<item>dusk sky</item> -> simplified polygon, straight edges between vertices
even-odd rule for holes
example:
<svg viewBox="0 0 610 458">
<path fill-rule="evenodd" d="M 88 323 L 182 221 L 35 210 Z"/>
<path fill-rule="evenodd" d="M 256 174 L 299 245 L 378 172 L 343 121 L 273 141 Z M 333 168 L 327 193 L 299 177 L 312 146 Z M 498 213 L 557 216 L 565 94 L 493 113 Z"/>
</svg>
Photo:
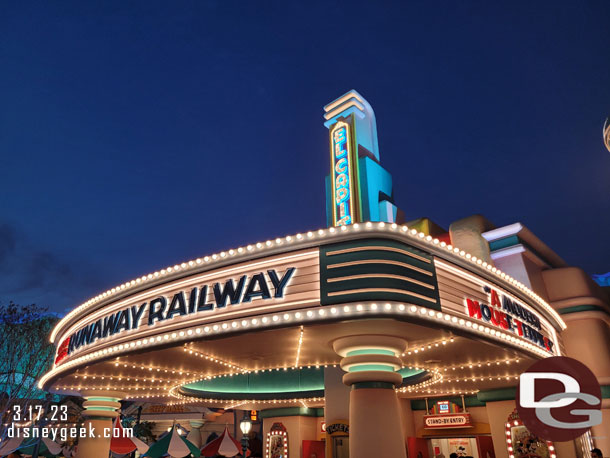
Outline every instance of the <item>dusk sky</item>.
<svg viewBox="0 0 610 458">
<path fill-rule="evenodd" d="M 408 220 L 426 216 L 448 229 L 450 222 L 479 212 L 499 226 L 521 221 L 568 262 L 592 274 L 610 271 L 610 154 L 602 143 L 602 126 L 610 111 L 610 1 L 410 2 L 188 1 L 27 1 L 2 1 L 0 20 L 0 301 L 43 304 L 62 314 L 103 290 L 166 266 L 230 248 L 325 226 L 324 178 L 329 169 L 328 132 L 323 125 L 323 106 L 352 88 L 358 90 L 373 106 L 377 118 L 381 164 L 393 175 L 395 200 Z"/>
</svg>

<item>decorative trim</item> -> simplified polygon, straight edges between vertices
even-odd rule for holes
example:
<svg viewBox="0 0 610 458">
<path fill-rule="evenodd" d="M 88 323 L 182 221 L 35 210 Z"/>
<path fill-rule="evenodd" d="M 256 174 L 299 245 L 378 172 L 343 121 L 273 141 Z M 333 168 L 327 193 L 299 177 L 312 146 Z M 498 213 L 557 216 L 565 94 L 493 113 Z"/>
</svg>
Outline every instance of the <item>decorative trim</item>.
<svg viewBox="0 0 610 458">
<path fill-rule="evenodd" d="M 363 389 L 395 389 L 394 384 L 387 382 L 357 382 L 352 385 L 352 390 Z"/>
<path fill-rule="evenodd" d="M 478 392 L 477 397 L 480 401 L 485 403 L 490 402 L 510 400 L 516 400 L 516 387 L 510 387 L 504 388 L 492 389 Z"/>
<path fill-rule="evenodd" d="M 607 310 L 599 306 L 593 305 L 578 305 L 576 306 L 571 306 L 560 309 L 557 310 L 559 314 L 564 315 L 575 313 L 591 311 L 602 312 L 610 315 Z"/>
<path fill-rule="evenodd" d="M 259 418 L 272 418 L 294 416 L 317 417 L 324 417 L 324 408 L 317 408 L 295 407 L 289 407 L 285 408 L 277 408 L 261 410 L 259 414 Z"/>
</svg>

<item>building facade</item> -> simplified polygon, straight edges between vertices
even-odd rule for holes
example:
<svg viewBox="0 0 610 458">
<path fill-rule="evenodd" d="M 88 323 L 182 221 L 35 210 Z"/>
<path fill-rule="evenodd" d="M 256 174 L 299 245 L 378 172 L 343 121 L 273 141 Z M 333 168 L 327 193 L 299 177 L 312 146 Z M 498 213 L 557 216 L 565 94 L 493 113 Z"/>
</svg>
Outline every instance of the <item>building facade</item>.
<svg viewBox="0 0 610 458">
<path fill-rule="evenodd" d="M 375 116 L 370 104 L 354 90 L 325 106 L 325 125 L 329 129 L 330 173 L 326 181 L 328 227 L 264 241 L 187 261 L 129 281 L 85 302 L 62 319 L 50 337 L 58 347 L 54 367 L 39 382 L 49 392 L 79 395 L 87 399 L 85 415 L 97 428 L 109 425 L 124 399 L 164 406 L 163 415 L 180 414 L 199 431 L 206 432 L 206 422 L 214 423 L 209 410 L 226 412 L 255 410 L 260 417 L 264 457 L 432 458 L 452 453 L 477 458 L 523 458 L 533 455 L 545 458 L 588 457 L 593 446 L 610 451 L 610 308 L 607 293 L 578 267 L 571 267 L 520 222 L 497 228 L 481 215 L 467 216 L 444 229 L 425 217 L 408 222 L 393 201 L 392 177 L 380 164 Z M 515 394 L 520 374 L 537 360 L 560 355 L 573 357 L 590 367 L 602 386 L 603 422 L 576 440 L 554 443 L 538 440 L 527 431 L 516 411 Z M 107 457 L 109 439 L 97 438 L 80 441 L 79 457 Z"/>
</svg>

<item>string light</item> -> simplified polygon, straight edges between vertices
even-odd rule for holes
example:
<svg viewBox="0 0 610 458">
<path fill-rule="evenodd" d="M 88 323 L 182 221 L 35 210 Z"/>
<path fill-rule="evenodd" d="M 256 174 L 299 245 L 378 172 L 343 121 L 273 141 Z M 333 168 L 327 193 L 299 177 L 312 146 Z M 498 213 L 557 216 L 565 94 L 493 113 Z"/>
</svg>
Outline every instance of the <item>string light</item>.
<svg viewBox="0 0 610 458">
<path fill-rule="evenodd" d="M 403 316 L 416 315 L 418 319 L 427 320 L 437 324 L 442 321 L 445 325 L 455 326 L 462 330 L 465 323 L 471 323 L 463 318 L 447 313 L 442 313 L 420 306 L 409 304 L 388 302 L 381 309 L 386 315 L 400 318 Z M 332 315 L 341 315 L 346 318 L 355 315 L 372 314 L 379 315 L 379 308 L 375 302 L 363 302 L 355 306 L 331 307 L 323 307 L 330 312 L 331 308 L 335 308 L 335 313 L 328 313 L 321 315 L 317 312 L 323 308 L 319 306 L 313 309 L 302 309 L 292 312 L 285 312 L 282 316 L 284 321 L 296 322 L 311 319 L 305 318 L 308 311 L 316 311 L 316 321 L 323 321 L 333 319 Z M 538 356 L 549 356 L 546 351 L 532 344 L 507 335 L 499 331 L 494 335 L 485 332 L 486 326 L 480 325 L 477 330 L 472 329 L 472 332 L 484 334 L 487 339 L 502 341 L 503 345 L 511 345 Z M 76 366 L 84 364 L 91 364 L 93 358 L 104 358 L 107 350 L 103 349 L 90 354 L 78 357 L 53 369 L 42 377 L 39 382 L 40 388 L 50 379 L 70 370 Z M 158 345 L 168 339 L 180 340 L 183 333 L 185 340 L 189 336 L 188 332 L 181 331 L 180 333 L 173 332 L 169 334 L 160 335 L 155 338 L 150 338 L 148 342 L 142 341 L 142 346 Z M 261 316 L 256 322 L 252 318 L 250 327 L 258 327 L 262 328 L 273 326 L 272 319 L 262 320 L 276 315 Z M 215 331 L 212 327 L 204 331 L 209 334 L 219 335 L 225 333 L 220 321 Z M 124 345 L 123 352 L 130 351 L 128 345 Z M 121 352 L 115 344 L 112 351 Z M 205 375 L 197 374 L 199 379 L 204 379 Z M 150 366 L 148 370 L 161 370 Z M 444 341 L 451 342 L 452 337 Z M 439 345 L 443 345 L 441 340 Z M 426 348 L 431 344 L 426 344 Z"/>
<path fill-rule="evenodd" d="M 303 341 L 304 328 L 301 324 L 300 329 L 298 343 L 297 347 L 296 358 L 294 368 L 299 367 L 299 362 L 301 350 L 302 345 Z"/>
<path fill-rule="evenodd" d="M 403 357 L 408 356 L 413 354 L 417 354 L 431 349 L 446 345 L 448 343 L 452 343 L 455 341 L 454 337 L 450 337 L 450 338 L 432 342 L 427 344 L 417 345 L 412 349 L 402 354 Z"/>
<path fill-rule="evenodd" d="M 449 366 L 445 366 L 443 369 L 444 371 L 461 369 L 460 370 L 480 368 L 487 367 L 505 365 L 509 365 L 513 363 L 519 363 L 521 360 L 521 358 L 506 358 L 508 359 L 494 360 L 490 360 L 478 362 L 472 362 L 457 364 Z"/>
<path fill-rule="evenodd" d="M 398 234 L 407 239 L 408 243 L 433 252 L 441 257 L 451 260 L 459 259 L 462 263 L 466 263 L 473 269 L 487 276 L 493 277 L 495 281 L 506 285 L 531 299 L 544 309 L 556 322 L 562 330 L 567 328 L 561 317 L 548 303 L 526 286 L 498 269 L 494 266 L 464 251 L 440 241 L 414 229 L 409 230 L 408 226 L 386 225 L 382 222 L 377 224 L 374 229 L 378 232 Z M 157 284 L 163 282 L 163 277 L 175 278 L 194 270 L 208 269 L 227 257 L 227 251 L 219 254 L 214 254 L 172 266 L 137 278 L 110 289 L 92 298 L 80 305 L 70 312 L 55 326 L 50 336 L 50 340 L 53 344 L 59 332 L 64 328 L 78 315 L 85 312 L 94 305 L 100 302 L 108 303 L 118 296 L 122 296 L 128 291 L 143 284 Z M 264 246 L 261 242 L 256 244 L 256 250 L 249 244 L 247 250 L 242 247 L 228 251 L 228 256 L 237 259 L 250 258 L 252 251 L 263 251 L 267 249 L 272 249 L 283 244 L 285 240 L 288 244 L 295 243 L 293 236 L 286 236 L 283 241 L 280 237 L 273 241 L 267 241 Z M 360 226 L 350 225 L 337 232 L 335 228 L 321 229 L 316 232 L 310 231 L 306 234 L 310 240 L 316 238 L 316 234 L 321 238 L 326 237 L 329 233 L 333 238 L 346 237 L 346 233 L 359 231 Z M 366 230 L 372 230 L 374 225 L 368 221 L 365 225 Z M 297 237 L 298 243 L 310 243 L 302 242 L 302 237 Z"/>
<path fill-rule="evenodd" d="M 325 398 L 323 397 L 300 398 L 282 399 L 268 399 L 264 400 L 256 399 L 239 400 L 235 399 L 229 399 L 201 398 L 185 396 L 181 396 L 179 401 L 173 401 L 168 403 L 167 405 L 180 405 L 198 403 L 207 403 L 224 404 L 229 403 L 254 404 L 262 404 L 266 405 L 273 404 L 294 404 L 302 402 L 300 401 L 316 404 L 320 404 L 324 402 Z"/>
<path fill-rule="evenodd" d="M 196 350 L 191 347 L 185 345 L 183 348 L 186 353 L 194 355 L 205 359 L 224 366 L 228 367 L 232 369 L 236 369 L 238 372 L 245 373 L 249 371 L 237 365 L 220 359 L 203 353 Z"/>
</svg>

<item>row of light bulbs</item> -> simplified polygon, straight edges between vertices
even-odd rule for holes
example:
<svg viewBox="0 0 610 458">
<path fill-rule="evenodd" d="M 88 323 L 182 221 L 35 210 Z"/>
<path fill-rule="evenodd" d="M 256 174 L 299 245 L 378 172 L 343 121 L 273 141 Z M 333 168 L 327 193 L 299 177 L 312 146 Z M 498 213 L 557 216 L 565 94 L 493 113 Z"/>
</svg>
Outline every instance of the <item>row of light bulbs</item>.
<svg viewBox="0 0 610 458">
<path fill-rule="evenodd" d="M 520 358 L 509 358 L 502 360 L 493 360 L 474 363 L 469 363 L 447 366 L 443 368 L 444 371 L 460 369 L 461 370 L 478 368 L 504 365 L 508 365 L 512 363 L 520 363 Z"/>
<path fill-rule="evenodd" d="M 427 370 L 432 373 L 432 377 L 423 382 L 417 383 L 419 384 L 410 385 L 396 389 L 397 392 L 410 392 L 417 389 L 437 384 L 443 381 L 443 375 L 438 370 L 434 369 Z"/>
<path fill-rule="evenodd" d="M 243 404 L 267 404 L 298 403 L 302 401 L 313 403 L 319 403 L 324 402 L 325 398 L 323 397 L 300 398 L 284 399 L 272 399 L 262 400 L 258 399 L 248 400 L 232 400 L 208 398 L 201 398 L 185 396 L 181 396 L 179 400 L 168 403 L 168 405 L 180 405 L 205 402 L 206 403 L 219 403 L 221 404 L 229 402 L 239 402 Z"/>
<path fill-rule="evenodd" d="M 183 384 L 206 380 L 231 376 L 243 373 L 255 373 L 276 370 L 301 369 L 305 368 L 337 367 L 337 364 L 317 364 L 313 365 L 288 367 L 288 366 L 248 370 L 241 368 L 234 364 L 210 357 L 206 355 L 206 359 L 219 362 L 224 365 L 240 368 L 240 372 L 236 372 L 221 374 L 211 375 L 204 375 L 200 378 L 188 382 L 185 380 Z M 461 364 L 443 367 L 443 371 L 460 369 L 461 370 L 478 368 L 505 365 L 503 364 L 520 363 L 520 358 L 506 359 Z M 175 379 L 145 378 L 129 377 L 106 375 L 97 375 L 101 380 L 108 379 L 121 381 L 121 379 L 139 381 L 163 382 L 174 383 Z M 130 365 L 131 368 L 138 368 L 144 370 L 153 371 L 154 368 L 158 372 L 162 371 L 158 367 Z M 189 372 L 179 371 L 164 369 L 163 373 L 169 373 L 190 376 Z M 303 330 L 301 326 L 297 352 L 298 356 L 302 342 Z M 401 368 L 429 370 L 423 367 L 406 365 Z M 83 375 L 83 379 L 89 378 L 95 380 L 96 376 Z M 455 340 L 451 337 L 448 341 L 452 342 Z M 121 364 L 125 367 L 129 367 L 129 364 Z M 73 376 L 79 379 L 79 373 Z M 114 365 L 119 366 L 118 362 Z M 200 352 L 199 355 L 204 355 Z"/>
<path fill-rule="evenodd" d="M 504 376 L 479 376 L 475 377 L 453 378 L 448 378 L 444 380 L 447 382 L 468 382 L 483 381 L 504 380 L 508 381 L 512 379 L 517 380 L 519 379 L 519 375 L 506 375 Z"/>
<path fill-rule="evenodd" d="M 546 351 L 531 343 L 506 333 L 475 322 L 423 307 L 414 305 L 406 305 L 402 303 L 386 303 L 382 305 L 373 302 L 364 304 L 348 305 L 342 307 L 318 307 L 306 311 L 286 312 L 280 318 L 279 314 L 246 320 L 227 322 L 211 326 L 199 327 L 183 331 L 168 333 L 126 344 L 121 344 L 78 357 L 73 360 L 53 369 L 42 377 L 39 383 L 41 388 L 46 380 L 78 364 L 84 363 L 97 358 L 102 358 L 108 353 L 123 352 L 131 348 L 150 345 L 172 340 L 184 340 L 196 334 L 222 333 L 225 329 L 232 328 L 265 325 L 270 322 L 297 320 L 304 318 L 324 317 L 328 313 L 332 315 L 350 315 L 364 313 L 375 313 L 380 309 L 390 313 L 411 313 L 432 321 L 450 322 L 461 327 L 466 326 L 489 338 L 491 336 L 510 344 L 515 345 L 541 356 L 548 356 Z"/>
<path fill-rule="evenodd" d="M 398 388 L 397 392 L 409 392 L 407 393 L 417 392 L 421 389 L 436 384 L 443 382 L 447 383 L 454 382 L 472 382 L 481 381 L 504 380 L 508 381 L 512 379 L 516 380 L 520 379 L 518 375 L 484 376 L 457 378 L 445 378 L 437 369 L 426 369 L 433 374 L 432 378 L 424 382 L 414 385 Z M 186 383 L 194 383 L 194 381 L 188 381 L 172 387 L 166 385 L 161 387 L 139 387 L 125 386 L 121 387 L 111 386 L 101 387 L 89 386 L 84 388 L 89 389 L 116 389 L 128 391 L 137 391 L 147 389 L 156 390 L 175 389 L 170 394 L 175 397 L 179 398 L 184 397 L 175 391 Z M 70 386 L 66 385 L 61 389 L 79 390 L 83 389 L 83 385 L 74 385 Z M 423 367 L 418 367 L 408 366 L 409 369 L 424 369 Z M 279 370 L 279 368 L 269 369 L 270 372 Z M 233 375 L 239 375 L 237 374 L 224 375 L 214 377 L 221 377 Z M 114 377 L 120 381 L 120 377 Z M 133 381 L 139 381 L 136 377 Z M 90 377 L 92 380 L 96 377 Z M 287 368 L 282 369 L 287 371 Z M 112 376 L 107 377 L 112 379 Z M 154 382 L 154 379 L 149 380 Z M 160 382 L 163 380 L 157 380 Z"/>
<path fill-rule="evenodd" d="M 209 380 L 222 377 L 231 377 L 235 375 L 252 372 L 236 365 L 205 354 L 186 346 L 185 345 L 184 351 L 207 359 L 229 367 L 238 368 L 240 372 L 236 372 L 225 374 L 220 374 L 212 376 L 207 375 L 198 379 L 192 380 L 183 380 L 178 387 L 188 383 L 192 383 L 203 380 Z M 443 378 L 438 376 L 420 384 L 401 388 L 400 391 L 417 392 L 418 389 L 428 386 L 434 383 L 439 383 Z M 489 361 L 482 363 L 477 363 L 465 365 L 451 366 L 450 369 L 454 370 L 458 367 L 461 369 L 465 369 L 465 367 L 474 368 L 475 366 L 480 367 L 485 364 L 489 366 L 493 363 Z M 299 337 L 297 349 L 297 356 L 296 363 L 298 366 L 298 361 L 303 340 L 303 326 L 301 326 L 299 331 Z M 170 383 L 176 382 L 173 380 L 167 380 L 151 378 L 150 379 L 144 378 L 133 378 L 134 381 L 140 381 L 162 382 L 166 381 Z M 493 380 L 493 377 L 480 376 L 480 377 L 465 378 L 461 381 L 483 381 L 486 379 Z M 123 377 L 111 376 L 101 376 L 102 381 L 107 377 L 112 380 L 116 380 L 121 381 Z M 439 346 L 438 342 L 421 347 L 421 350 L 425 350 L 426 346 L 429 350 L 433 346 Z M 441 345 L 447 342 L 453 342 L 454 338 L 452 337 L 447 340 L 445 339 L 441 340 Z M 270 371 L 283 369 L 286 372 L 287 367 L 281 368 L 280 367 L 266 369 Z M 152 370 L 152 367 L 139 366 L 142 370 Z M 455 379 L 447 379 L 444 381 L 449 382 L 453 381 L 460 382 L 459 378 Z M 500 380 L 504 379 L 509 380 L 509 377 L 500 376 L 495 379 Z M 407 366 L 411 369 L 421 369 L 417 366 Z M 506 364 L 510 364 L 511 360 L 507 359 L 502 362 Z M 494 361 L 496 365 L 500 365 L 501 361 L 498 360 Z M 438 375 L 438 371 L 427 369 L 425 369 L 431 372 L 435 371 L 435 374 Z M 132 391 L 134 387 L 129 387 L 125 390 Z M 130 377 L 125 377 L 125 381 L 130 381 Z M 156 387 L 152 387 L 153 390 L 158 390 L 161 388 Z M 90 376 L 91 379 L 95 380 L 97 376 Z M 123 364 L 124 368 L 128 366 L 127 364 Z M 82 378 L 87 379 L 87 374 Z M 326 363 L 323 367 L 329 367 Z M 265 372 L 265 368 L 259 371 Z M 161 370 L 156 367 L 157 372 Z M 259 369 L 253 372 L 258 373 Z M 518 358 L 514 361 L 519 362 Z M 190 375 L 187 371 L 186 376 Z M 131 366 L 134 368 L 137 366 L 133 365 Z M 448 367 L 443 370 L 447 371 Z M 171 372 L 176 373 L 173 369 Z M 332 367 L 336 367 L 335 363 Z M 178 372 L 182 375 L 182 371 Z M 78 374 L 74 377 L 78 378 Z M 403 368 L 408 367 L 403 365 Z M 316 367 L 320 367 L 318 364 Z M 162 388 L 168 388 L 166 386 Z M 513 378 L 518 379 L 518 377 Z"/>
<path fill-rule="evenodd" d="M 417 354 L 433 348 L 439 347 L 441 345 L 445 345 L 448 343 L 453 343 L 455 340 L 453 336 L 448 339 L 443 339 L 439 341 L 430 343 L 431 344 L 425 344 L 418 347 L 420 348 L 415 348 L 404 353 L 402 353 L 402 357 L 407 356 L 414 354 Z"/>
<path fill-rule="evenodd" d="M 239 372 L 245 373 L 247 370 L 237 365 L 206 354 L 185 345 L 183 348 L 186 353 L 194 355 L 205 359 L 210 361 L 230 368 L 231 369 L 235 369 Z"/>
<path fill-rule="evenodd" d="M 411 239 L 425 241 L 428 245 L 441 247 L 446 249 L 445 253 L 450 253 L 452 257 L 456 257 L 464 259 L 473 265 L 492 273 L 498 278 L 517 288 L 539 304 L 565 329 L 565 324 L 558 313 L 543 299 L 522 283 L 501 271 L 494 266 L 458 248 L 411 228 L 410 231 L 407 225 L 399 226 L 395 223 L 389 224 L 382 222 L 375 223 L 367 222 L 362 225 L 358 223 L 338 228 L 319 229 L 316 233 L 309 231 L 306 235 L 300 234 L 283 238 L 277 238 L 273 241 L 269 240 L 244 247 L 233 249 L 179 264 L 137 278 L 106 291 L 80 305 L 66 315 L 55 327 L 50 336 L 50 341 L 54 342 L 59 331 L 74 317 L 98 302 L 122 292 L 176 272 L 192 269 L 200 265 L 223 261 L 226 257 L 234 257 L 238 255 L 246 255 L 252 252 L 273 248 L 286 243 L 290 244 L 295 241 L 310 240 L 324 237 L 329 234 L 339 234 L 349 232 L 357 232 L 363 229 L 402 233 Z"/>
<path fill-rule="evenodd" d="M 301 349 L 303 341 L 304 332 L 304 328 L 301 324 L 300 328 L 296 354 L 295 363 L 294 367 L 299 367 L 299 364 Z"/>
<path fill-rule="evenodd" d="M 160 383 L 164 382 L 168 383 L 172 383 L 175 381 L 171 379 L 152 378 L 127 376 L 98 375 L 81 375 L 75 374 L 73 377 L 77 379 L 81 378 L 84 380 L 97 380 L 98 378 L 101 380 L 109 379 L 110 380 L 123 381 L 123 380 L 127 381 L 144 382 L 150 381 L 151 382 Z"/>
<path fill-rule="evenodd" d="M 444 396 L 467 395 L 473 395 L 479 392 L 479 390 L 467 390 L 451 388 L 452 389 L 432 389 L 416 390 L 410 394 L 416 394 L 420 396 L 433 395 L 436 397 Z"/>
<path fill-rule="evenodd" d="M 121 364 L 118 358 L 114 364 L 116 368 L 121 366 L 121 365 L 125 368 L 131 367 L 133 369 L 138 369 L 147 371 L 152 372 L 154 371 L 159 372 L 163 371 L 165 373 L 169 373 L 189 376 L 191 373 L 195 376 L 195 373 L 186 371 L 157 367 L 159 366 L 150 366 L 129 364 L 125 363 Z"/>
<path fill-rule="evenodd" d="M 207 375 L 198 379 L 182 380 L 180 384 L 174 386 L 173 388 L 179 388 L 185 384 L 225 377 L 231 377 L 235 375 L 252 372 L 256 373 L 261 372 L 270 371 L 288 370 L 288 367 L 277 367 L 273 368 L 250 371 L 242 369 L 242 372 L 236 372 L 211 376 Z M 491 366 L 494 362 L 496 365 L 512 363 L 510 359 L 498 360 L 479 363 L 474 363 L 466 365 L 459 365 L 451 366 L 448 368 L 454 370 L 457 368 L 461 369 L 487 366 Z M 413 392 L 420 388 L 440 381 L 438 377 L 432 379 L 418 385 L 414 385 L 407 387 L 400 388 L 400 392 Z M 164 382 L 175 383 L 175 380 L 167 380 L 151 378 L 152 379 L 142 378 L 133 378 L 134 381 L 139 381 Z M 471 378 L 464 378 L 463 381 L 487 380 L 491 380 L 495 377 L 483 376 Z M 429 370 L 429 372 L 438 373 L 437 369 L 427 369 L 423 367 L 415 366 L 403 366 L 402 368 Z M 100 376 L 101 380 L 107 378 L 121 381 L 123 377 L 113 376 Z M 315 365 L 316 368 L 323 367 L 330 367 L 329 363 L 322 365 Z M 500 380 L 504 379 L 509 380 L 507 376 L 497 376 L 496 379 Z M 303 329 L 300 330 L 299 344 L 302 344 L 302 335 Z M 445 381 L 455 381 L 460 382 L 459 378 L 455 379 L 445 379 Z M 133 387 L 127 387 L 123 389 L 131 391 Z M 89 378 L 95 380 L 97 376 L 90 376 Z M 130 377 L 124 377 L 126 381 L 130 381 Z M 513 360 L 519 363 L 519 357 Z M 70 390 L 76 387 L 71 385 Z M 153 387 L 154 390 L 158 390 L 158 387 Z M 87 374 L 82 378 L 87 379 Z M 331 366 L 335 367 L 338 365 L 334 364 Z M 442 370 L 447 371 L 448 367 Z M 146 369 L 143 365 L 141 369 Z M 64 389 L 69 387 L 63 386 Z M 127 363 L 123 366 L 127 367 Z M 304 366 L 309 368 L 312 366 Z M 74 377 L 78 378 L 78 374 Z M 187 377 L 190 374 L 186 373 Z M 79 385 L 78 389 L 82 388 Z M 166 385 L 164 388 L 168 388 Z M 142 389 L 146 389 L 144 386 Z M 518 377 L 513 378 L 518 379 Z"/>
<path fill-rule="evenodd" d="M 78 391 L 85 390 L 102 390 L 135 391 L 143 390 L 147 389 L 154 390 L 165 390 L 169 388 L 169 386 L 152 387 L 152 386 L 147 387 L 141 386 L 143 387 L 137 386 L 136 387 L 130 386 L 126 386 L 118 387 L 115 385 L 95 386 L 88 386 L 76 385 L 68 386 L 70 385 L 66 385 L 57 388 L 64 390 L 74 390 Z M 129 396 L 126 397 L 129 398 Z"/>
</svg>

